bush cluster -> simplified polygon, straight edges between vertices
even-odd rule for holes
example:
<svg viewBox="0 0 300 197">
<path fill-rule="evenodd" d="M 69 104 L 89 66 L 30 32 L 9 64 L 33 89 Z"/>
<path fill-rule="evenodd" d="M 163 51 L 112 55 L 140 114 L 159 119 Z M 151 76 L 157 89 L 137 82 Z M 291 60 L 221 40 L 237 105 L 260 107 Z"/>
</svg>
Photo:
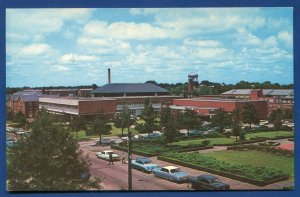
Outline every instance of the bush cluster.
<svg viewBox="0 0 300 197">
<path fill-rule="evenodd" d="M 288 175 L 287 173 L 283 171 L 278 169 L 261 166 L 244 165 L 238 164 L 230 164 L 223 161 L 220 161 L 215 158 L 214 158 L 197 153 L 184 153 L 168 152 L 163 154 L 163 157 L 171 158 L 177 160 L 187 163 L 192 164 L 206 168 L 226 172 L 256 180 L 266 181 L 283 177 L 287 177 Z"/>
<path fill-rule="evenodd" d="M 279 149 L 267 146 L 255 145 L 238 145 L 240 146 L 228 147 L 227 146 L 227 150 L 237 150 L 241 151 L 248 150 L 253 150 L 265 152 L 278 155 L 287 156 L 294 156 L 294 151 Z"/>
</svg>

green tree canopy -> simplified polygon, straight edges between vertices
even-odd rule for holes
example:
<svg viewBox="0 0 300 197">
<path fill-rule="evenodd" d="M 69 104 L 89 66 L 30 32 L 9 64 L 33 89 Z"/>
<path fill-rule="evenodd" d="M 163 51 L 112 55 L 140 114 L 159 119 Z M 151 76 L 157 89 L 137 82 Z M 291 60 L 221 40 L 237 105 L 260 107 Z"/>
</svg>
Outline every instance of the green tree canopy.
<svg viewBox="0 0 300 197">
<path fill-rule="evenodd" d="M 155 117 L 156 119 L 156 114 L 153 107 L 152 106 L 149 99 L 146 99 L 144 104 L 144 108 L 142 112 L 142 119 L 146 122 L 143 125 L 144 129 L 143 130 L 147 132 L 150 136 L 150 133 L 152 133 L 156 127 L 155 122 L 156 124 Z"/>
<path fill-rule="evenodd" d="M 193 129 L 198 129 L 202 124 L 202 122 L 200 118 L 199 120 L 197 113 L 194 111 L 190 109 L 187 109 L 186 112 L 182 113 L 180 113 L 178 117 L 178 121 L 180 125 L 179 126 L 180 128 L 187 129 L 189 136 L 189 131 Z"/>
<path fill-rule="evenodd" d="M 72 130 L 76 132 L 76 140 L 78 137 L 78 131 L 85 129 L 86 123 L 85 119 L 81 116 L 74 116 L 70 123 L 70 125 L 72 129 Z"/>
<path fill-rule="evenodd" d="M 82 190 L 92 187 L 98 187 L 98 180 L 95 181 L 90 179 L 89 170 L 89 163 L 85 157 L 84 159 L 75 139 L 73 139 L 71 133 L 59 124 L 56 124 L 56 118 L 52 115 L 42 111 L 31 126 L 32 130 L 30 134 L 26 137 L 19 139 L 17 143 L 9 151 L 7 157 L 7 168 L 8 190 L 13 191 L 59 191 Z"/>
<path fill-rule="evenodd" d="M 250 129 L 252 124 L 256 124 L 259 123 L 259 115 L 257 110 L 255 106 L 255 105 L 248 103 L 244 106 L 242 113 L 243 118 L 243 122 L 246 123 L 250 124 Z"/>
<path fill-rule="evenodd" d="M 124 127 L 125 128 L 127 128 L 132 125 L 131 117 L 130 115 L 129 108 L 127 106 L 123 106 L 123 108 L 121 112 L 116 115 L 114 122 L 116 127 L 121 128 L 122 132 L 121 136 L 122 135 L 123 136 Z"/>
<path fill-rule="evenodd" d="M 177 116 L 173 115 L 172 116 L 171 109 L 169 108 L 165 109 L 161 112 L 161 125 L 163 129 L 163 135 L 166 143 L 169 143 L 170 146 L 175 139 L 178 131 Z"/>
<path fill-rule="evenodd" d="M 102 135 L 105 134 L 110 134 L 108 133 L 112 130 L 111 125 L 107 124 L 109 123 L 109 119 L 107 115 L 106 115 L 102 112 L 100 112 L 100 113 L 96 115 L 92 121 L 91 120 L 89 129 L 88 134 L 98 134 L 99 136 L 99 144 L 101 144 L 102 139 Z"/>
<path fill-rule="evenodd" d="M 219 127 L 221 133 L 222 133 L 225 127 L 230 126 L 231 126 L 232 122 L 232 120 L 231 115 L 226 112 L 225 111 L 221 109 L 220 111 L 219 109 L 211 119 L 211 122 L 213 126 Z"/>
</svg>

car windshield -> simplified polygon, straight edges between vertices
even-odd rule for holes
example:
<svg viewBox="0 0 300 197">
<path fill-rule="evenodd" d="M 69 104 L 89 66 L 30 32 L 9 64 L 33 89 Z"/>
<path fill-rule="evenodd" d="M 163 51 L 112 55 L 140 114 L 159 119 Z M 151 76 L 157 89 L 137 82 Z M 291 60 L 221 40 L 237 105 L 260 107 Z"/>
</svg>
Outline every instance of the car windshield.
<svg viewBox="0 0 300 197">
<path fill-rule="evenodd" d="M 152 163 L 151 160 L 144 160 L 143 162 L 144 164 L 148 164 Z"/>
<path fill-rule="evenodd" d="M 171 168 L 170 173 L 172 173 L 180 172 L 180 169 L 178 168 L 174 169 L 172 169 Z"/>
<path fill-rule="evenodd" d="M 222 182 L 217 178 L 213 179 L 209 179 L 209 181 L 208 179 L 209 183 L 213 183 Z"/>
</svg>

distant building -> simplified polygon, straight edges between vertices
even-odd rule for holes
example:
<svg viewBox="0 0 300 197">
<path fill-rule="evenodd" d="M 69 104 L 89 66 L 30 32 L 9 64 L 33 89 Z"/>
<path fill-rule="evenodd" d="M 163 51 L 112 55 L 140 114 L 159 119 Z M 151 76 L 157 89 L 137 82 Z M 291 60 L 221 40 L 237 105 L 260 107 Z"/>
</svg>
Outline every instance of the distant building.
<svg viewBox="0 0 300 197">
<path fill-rule="evenodd" d="M 227 99 L 236 99 L 257 100 L 264 100 L 268 102 L 268 113 L 269 113 L 274 110 L 279 108 L 282 109 L 293 109 L 294 107 L 294 90 L 292 89 L 235 89 L 228 91 L 221 94 L 221 97 Z"/>
<path fill-rule="evenodd" d="M 22 112 L 25 116 L 27 120 L 32 121 L 33 118 L 36 117 L 37 113 L 38 113 L 39 105 L 38 100 L 40 96 L 42 96 L 41 92 L 37 91 L 20 91 L 9 96 L 8 101 L 8 107 L 14 115 L 18 113 L 18 112 Z"/>
<path fill-rule="evenodd" d="M 78 89 L 77 94 L 78 97 L 90 97 L 91 95 L 91 91 L 94 89 L 90 88 L 84 88 L 86 89 L 81 88 L 83 89 Z"/>
<path fill-rule="evenodd" d="M 100 87 L 90 92 L 95 97 L 120 97 L 125 96 L 123 97 L 130 96 L 153 96 L 170 95 L 169 91 L 165 89 L 151 83 L 111 83 Z"/>
<path fill-rule="evenodd" d="M 149 100 L 153 107 L 156 112 L 159 112 L 163 107 L 167 107 L 172 104 L 172 100 L 175 98 L 182 98 L 177 96 L 171 96 L 168 90 L 165 89 L 151 83 L 110 83 L 91 91 L 91 95 L 94 97 L 111 98 L 116 99 L 116 112 L 121 112 L 124 106 L 128 107 L 132 115 L 141 115 L 142 111 L 144 108 L 144 104 L 146 99 L 150 99 Z"/>
<path fill-rule="evenodd" d="M 75 95 L 73 96 L 77 95 L 77 89 L 76 89 L 70 88 L 72 89 L 43 89 L 42 92 L 43 94 L 48 95 L 52 95 L 62 97 L 67 97 L 71 95 Z"/>
<path fill-rule="evenodd" d="M 211 118 L 217 111 L 222 109 L 223 110 L 230 113 L 234 111 L 235 109 L 239 109 L 242 110 L 246 104 L 251 103 L 249 104 L 253 104 L 258 112 L 260 120 L 261 119 L 266 119 L 267 117 L 267 101 L 255 101 L 247 100 L 225 99 L 206 99 L 192 98 L 188 98 L 186 99 L 174 99 L 173 101 L 173 105 L 169 107 L 174 110 L 178 110 L 183 111 L 186 109 L 191 109 L 197 112 L 200 116 L 208 118 Z"/>
<path fill-rule="evenodd" d="M 44 109 L 52 113 L 61 114 L 73 115 L 90 116 L 97 114 L 101 112 L 113 117 L 116 111 L 116 101 L 115 99 L 103 98 L 77 98 L 79 97 L 70 98 L 64 97 L 66 98 L 58 97 L 39 97 L 39 107 L 40 109 Z"/>
</svg>

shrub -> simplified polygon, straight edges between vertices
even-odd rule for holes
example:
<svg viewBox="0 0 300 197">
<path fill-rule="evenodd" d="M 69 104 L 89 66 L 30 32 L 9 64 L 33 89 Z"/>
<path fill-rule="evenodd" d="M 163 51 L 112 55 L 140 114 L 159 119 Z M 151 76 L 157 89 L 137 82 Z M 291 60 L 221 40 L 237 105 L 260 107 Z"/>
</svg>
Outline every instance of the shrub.
<svg viewBox="0 0 300 197">
<path fill-rule="evenodd" d="M 202 145 L 206 146 L 212 141 L 208 140 L 204 140 L 200 143 L 202 143 Z"/>
<path fill-rule="evenodd" d="M 219 172 L 224 172 L 231 173 L 242 177 L 246 177 L 255 180 L 266 181 L 283 177 L 288 177 L 287 173 L 281 170 L 266 167 L 262 166 L 257 166 L 237 164 L 230 164 L 223 161 L 220 161 L 215 158 L 207 156 L 197 153 L 185 153 L 169 152 L 163 154 L 163 158 L 169 158 L 173 160 L 179 161 L 180 163 L 185 162 L 183 163 L 204 167 L 202 168 L 210 169 L 210 171 L 215 170 Z"/>
</svg>

